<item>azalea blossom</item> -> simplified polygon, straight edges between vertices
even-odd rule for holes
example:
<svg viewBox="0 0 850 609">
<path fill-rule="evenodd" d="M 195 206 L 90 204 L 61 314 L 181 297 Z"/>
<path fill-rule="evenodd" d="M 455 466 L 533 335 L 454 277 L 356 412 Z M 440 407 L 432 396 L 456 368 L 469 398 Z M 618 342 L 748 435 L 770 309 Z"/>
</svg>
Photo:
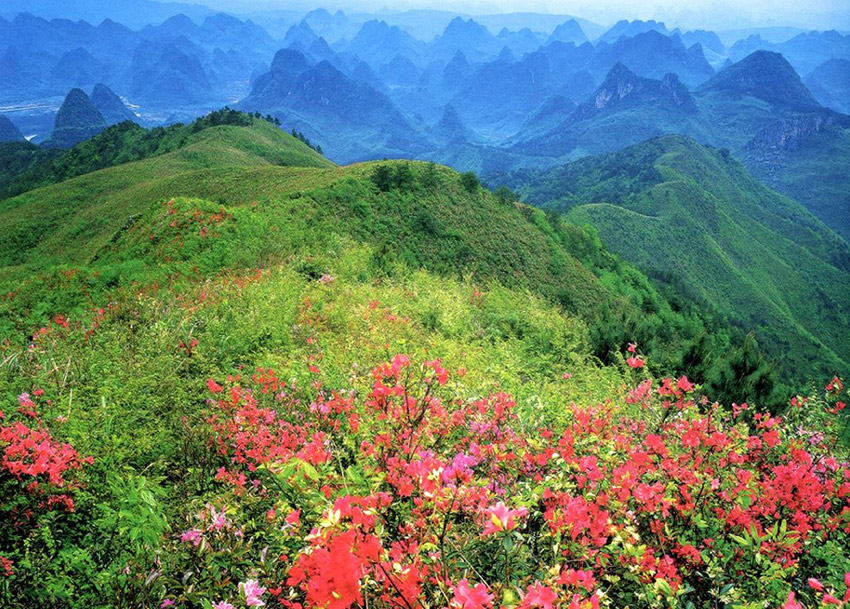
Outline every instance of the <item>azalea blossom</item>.
<svg viewBox="0 0 850 609">
<path fill-rule="evenodd" d="M 260 586 L 256 580 L 251 580 L 249 579 L 239 584 L 240 591 L 245 597 L 245 604 L 250 607 L 252 606 L 261 607 L 266 604 L 259 598 L 266 592 L 266 588 Z"/>
<path fill-rule="evenodd" d="M 495 505 L 486 511 L 490 515 L 490 519 L 485 524 L 483 535 L 485 536 L 499 532 L 507 532 L 516 528 L 517 524 L 516 519 L 523 517 L 528 514 L 528 509 L 523 507 L 513 510 L 509 509 L 503 502 L 499 502 Z"/>
<path fill-rule="evenodd" d="M 467 579 L 463 579 L 453 588 L 454 594 L 452 601 L 452 606 L 461 609 L 484 609 L 491 606 L 494 596 L 488 593 L 488 589 L 485 583 L 479 583 L 475 587 L 471 587 Z"/>
</svg>

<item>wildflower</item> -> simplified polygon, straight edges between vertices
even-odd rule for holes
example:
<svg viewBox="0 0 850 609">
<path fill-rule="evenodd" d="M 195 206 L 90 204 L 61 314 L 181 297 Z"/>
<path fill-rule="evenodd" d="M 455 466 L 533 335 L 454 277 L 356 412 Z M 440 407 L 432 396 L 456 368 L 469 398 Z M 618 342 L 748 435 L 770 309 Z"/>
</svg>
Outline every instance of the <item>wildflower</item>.
<svg viewBox="0 0 850 609">
<path fill-rule="evenodd" d="M 207 530 L 210 531 L 215 530 L 217 531 L 222 529 L 226 524 L 226 506 L 223 506 L 220 512 L 217 512 L 215 507 L 210 504 L 206 504 L 210 512 L 211 522 Z"/>
<path fill-rule="evenodd" d="M 812 588 L 817 591 L 823 591 L 824 587 L 822 583 L 818 580 L 814 578 L 809 578 L 807 581 L 808 585 Z"/>
<path fill-rule="evenodd" d="M 637 369 L 641 368 L 645 366 L 645 362 L 640 358 L 636 356 L 632 356 L 626 359 L 626 364 L 632 368 Z"/>
<path fill-rule="evenodd" d="M 246 606 L 252 606 L 261 607 L 266 604 L 259 598 L 266 592 L 266 588 L 260 586 L 256 580 L 247 580 L 239 584 L 240 592 L 244 594 Z"/>
<path fill-rule="evenodd" d="M 796 601 L 794 592 L 789 592 L 786 602 L 783 604 L 782 609 L 803 609 L 801 604 Z"/>
<path fill-rule="evenodd" d="M 160 607 L 160 609 L 162 609 L 166 607 L 174 606 L 175 605 L 175 601 L 171 599 L 165 599 L 161 602 Z"/>
<path fill-rule="evenodd" d="M 538 607 L 542 609 L 554 609 L 554 603 L 557 602 L 557 595 L 550 587 L 546 586 L 539 582 L 528 587 L 527 591 L 520 606 L 522 609 Z"/>
<path fill-rule="evenodd" d="M 470 586 L 468 580 L 463 579 L 453 588 L 454 594 L 452 601 L 452 606 L 461 609 L 483 609 L 491 605 L 494 598 L 493 594 L 488 594 L 488 589 L 485 583 L 478 583 L 474 588 Z"/>
<path fill-rule="evenodd" d="M 212 608 L 215 609 L 235 609 L 233 605 L 226 601 L 220 601 L 220 602 L 212 604 Z"/>
<path fill-rule="evenodd" d="M 181 542 L 186 543 L 191 543 L 197 547 L 200 543 L 202 532 L 198 529 L 193 529 L 186 531 L 181 534 Z"/>
<path fill-rule="evenodd" d="M 490 520 L 485 525 L 483 535 L 485 536 L 502 531 L 508 532 L 516 528 L 517 525 L 516 518 L 521 518 L 528 514 L 528 510 L 523 507 L 514 510 L 510 510 L 503 502 L 498 502 L 495 506 L 487 510 L 490 516 Z"/>
</svg>

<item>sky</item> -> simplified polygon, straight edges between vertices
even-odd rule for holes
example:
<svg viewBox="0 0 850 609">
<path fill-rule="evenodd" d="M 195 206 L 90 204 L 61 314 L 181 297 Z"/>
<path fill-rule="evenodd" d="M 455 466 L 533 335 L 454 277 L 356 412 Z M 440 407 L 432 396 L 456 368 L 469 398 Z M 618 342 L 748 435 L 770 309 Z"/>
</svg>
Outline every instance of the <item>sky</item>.
<svg viewBox="0 0 850 609">
<path fill-rule="evenodd" d="M 804 28 L 850 30 L 850 0 L 556 0 L 317 0 L 311 3 L 299 0 L 200 0 L 198 2 L 222 9 L 243 11 L 279 8 L 313 8 L 320 6 L 329 9 L 341 8 L 347 12 L 378 10 L 384 8 L 403 10 L 411 8 L 431 8 L 471 14 L 486 14 L 510 12 L 538 12 L 582 17 L 606 26 L 620 19 L 654 19 L 664 21 L 669 26 L 728 28 L 762 26 L 792 26 Z"/>
</svg>

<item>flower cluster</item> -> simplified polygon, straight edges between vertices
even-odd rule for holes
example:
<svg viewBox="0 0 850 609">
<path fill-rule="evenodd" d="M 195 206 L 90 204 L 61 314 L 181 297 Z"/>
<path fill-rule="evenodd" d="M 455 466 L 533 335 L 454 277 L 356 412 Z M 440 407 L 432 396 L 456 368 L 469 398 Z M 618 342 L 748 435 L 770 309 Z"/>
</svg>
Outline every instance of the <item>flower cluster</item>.
<svg viewBox="0 0 850 609">
<path fill-rule="evenodd" d="M 828 604 L 842 600 L 824 587 L 793 591 L 799 577 L 815 577 L 817 546 L 846 547 L 850 544 L 850 467 L 835 455 L 833 434 L 800 434 L 791 415 L 786 419 L 737 406 L 732 412 L 696 398 L 696 386 L 686 378 L 642 381 L 624 394 L 623 405 L 574 406 L 559 429 L 524 429 L 512 398 L 503 392 L 467 400 L 451 394 L 451 375 L 438 360 L 417 365 L 401 355 L 373 369 L 367 395 L 324 389 L 314 363 L 309 391 L 288 387 L 270 370 L 257 371 L 250 388 L 233 379 L 227 388 L 212 380 L 208 385 L 216 409 L 210 419 L 215 445 L 226 460 L 217 477 L 239 497 L 255 496 L 268 525 L 280 532 L 281 558 L 262 581 L 282 607 L 346 609 L 352 607 L 489 609 L 498 605 L 521 608 L 655 606 L 693 599 L 695 605 L 717 599 L 730 603 L 770 598 L 775 606 L 793 607 L 800 596 Z M 834 380 L 822 409 L 829 416 L 840 393 Z M 850 556 L 834 563 L 833 579 L 850 569 Z M 183 543 L 197 545 L 202 530 L 184 531 Z M 243 587 L 246 604 L 262 602 Z"/>
</svg>

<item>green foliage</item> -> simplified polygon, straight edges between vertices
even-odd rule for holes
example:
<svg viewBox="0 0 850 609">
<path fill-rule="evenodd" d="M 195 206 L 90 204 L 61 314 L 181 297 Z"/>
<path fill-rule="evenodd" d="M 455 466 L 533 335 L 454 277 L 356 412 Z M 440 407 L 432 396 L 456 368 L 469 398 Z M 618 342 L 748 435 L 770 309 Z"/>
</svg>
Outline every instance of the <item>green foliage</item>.
<svg viewBox="0 0 850 609">
<path fill-rule="evenodd" d="M 681 363 L 712 362 L 706 369 L 688 368 L 722 396 L 731 385 L 740 391 L 742 378 L 758 371 L 751 381 L 763 398 L 775 404 L 773 387 L 779 377 L 769 371 L 775 366 L 793 384 L 847 369 L 850 335 L 843 331 L 850 322 L 849 247 L 798 204 L 760 185 L 741 165 L 722 153 L 681 137 L 667 136 L 609 155 L 584 160 L 545 172 L 517 172 L 512 179 L 532 203 L 567 213 L 567 219 L 578 224 L 594 226 L 604 245 L 648 274 L 674 308 L 702 309 L 710 327 L 724 326 L 736 349 L 724 351 L 727 341 L 710 336 L 700 340 L 701 330 L 689 336 L 690 346 L 679 351 Z M 620 330 L 616 326 L 598 335 L 604 344 L 618 341 Z M 762 355 L 756 355 L 745 340 L 748 333 L 755 332 Z M 586 246 L 581 245 L 584 263 L 593 265 Z M 628 324 L 626 332 L 641 340 Z"/>
<path fill-rule="evenodd" d="M 471 194 L 476 192 L 476 190 L 480 187 L 480 183 L 478 177 L 473 171 L 469 171 L 461 174 L 461 183 L 464 189 Z"/>
<path fill-rule="evenodd" d="M 33 146 L 17 144 L 0 146 L 0 159 L 10 163 L 4 165 L 0 190 L 0 198 L 12 196 L 98 170 L 165 154 L 192 145 L 198 134 L 213 127 L 248 127 L 253 125 L 265 134 L 268 141 L 288 150 L 288 157 L 276 152 L 269 155 L 270 160 L 279 164 L 295 164 L 330 165 L 300 151 L 298 160 L 290 159 L 296 151 L 282 134 L 272 136 L 272 125 L 264 126 L 259 118 L 226 107 L 212 112 L 188 125 L 179 123 L 166 127 L 158 127 L 147 130 L 129 121 L 112 126 L 98 135 L 80 143 L 67 152 L 44 151 Z M 265 123 L 273 122 L 265 119 Z"/>
</svg>

